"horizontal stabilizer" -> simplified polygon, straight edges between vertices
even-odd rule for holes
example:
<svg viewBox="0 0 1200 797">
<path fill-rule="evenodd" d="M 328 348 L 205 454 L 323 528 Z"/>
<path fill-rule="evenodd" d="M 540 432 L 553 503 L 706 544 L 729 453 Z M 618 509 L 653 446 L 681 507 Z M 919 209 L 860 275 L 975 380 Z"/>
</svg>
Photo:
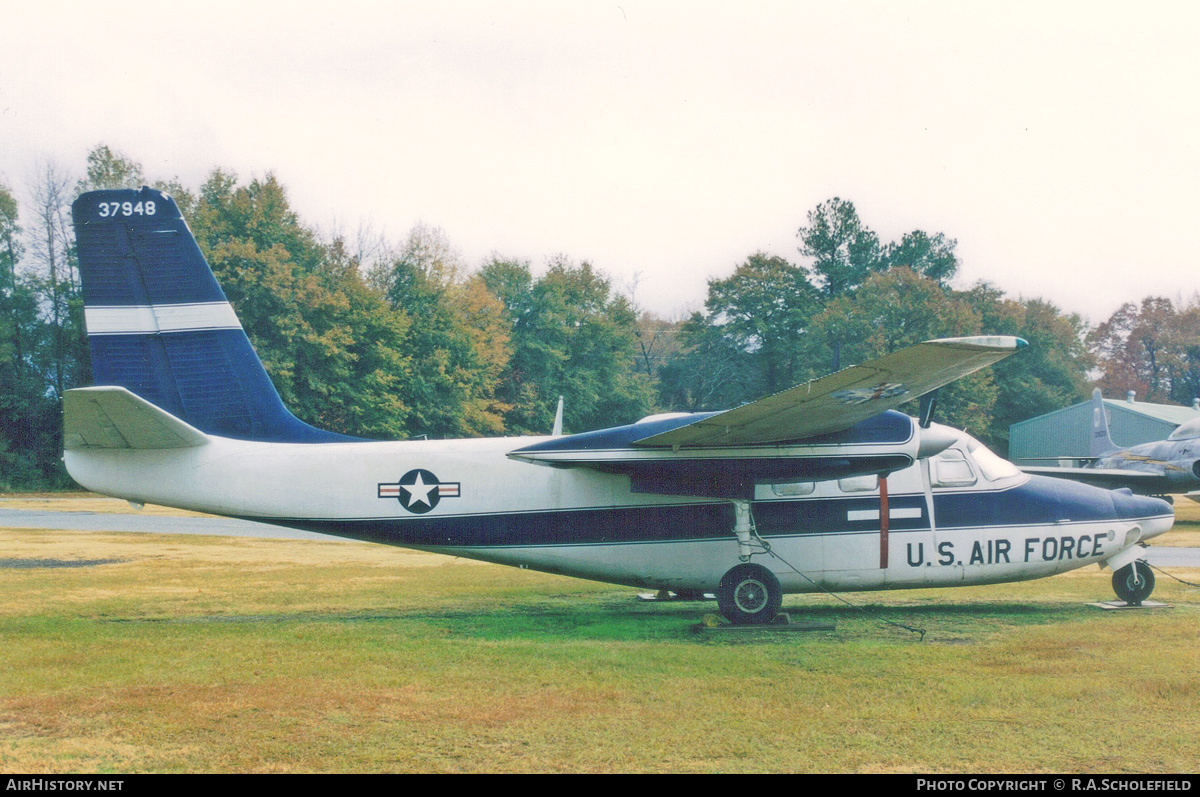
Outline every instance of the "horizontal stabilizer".
<svg viewBox="0 0 1200 797">
<path fill-rule="evenodd" d="M 1008 336 L 982 336 L 927 341 L 724 412 L 708 415 L 693 423 L 635 441 L 637 446 L 719 446 L 759 444 L 801 439 L 841 431 L 882 412 L 894 408 L 1003 359 L 1028 344 L 1020 338 Z"/>
<path fill-rule="evenodd" d="M 100 449 L 128 449 L 145 450 L 185 448 L 206 445 L 208 436 L 122 387 L 102 386 L 69 390 L 64 395 L 64 449 L 69 450 Z"/>
</svg>

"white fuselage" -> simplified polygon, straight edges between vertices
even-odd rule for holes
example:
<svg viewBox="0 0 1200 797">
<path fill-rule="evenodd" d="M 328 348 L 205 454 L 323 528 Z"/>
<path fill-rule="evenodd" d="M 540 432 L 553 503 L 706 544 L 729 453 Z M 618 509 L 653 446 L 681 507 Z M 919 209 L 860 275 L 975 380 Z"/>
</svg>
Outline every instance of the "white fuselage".
<svg viewBox="0 0 1200 797">
<path fill-rule="evenodd" d="M 603 581 L 651 588 L 712 590 L 739 558 L 732 504 L 729 500 L 634 493 L 628 476 L 575 467 L 559 468 L 509 458 L 509 452 L 544 438 L 306 444 L 249 442 L 213 437 L 206 446 L 164 450 L 90 449 L 65 451 L 64 458 L 71 475 L 87 489 L 132 500 L 249 519 Z M 892 474 L 887 480 L 888 528 L 883 536 L 879 482 L 872 476 L 822 482 L 758 486 L 752 506 L 758 532 L 774 552 L 754 557 L 775 572 L 785 592 L 948 586 L 1032 579 L 1102 561 L 1169 528 L 1174 518 L 1165 502 L 1148 499 L 1133 509 L 1114 509 L 1109 491 L 1006 471 L 991 478 L 968 449 L 973 441 L 965 437 L 944 453 Z"/>
</svg>

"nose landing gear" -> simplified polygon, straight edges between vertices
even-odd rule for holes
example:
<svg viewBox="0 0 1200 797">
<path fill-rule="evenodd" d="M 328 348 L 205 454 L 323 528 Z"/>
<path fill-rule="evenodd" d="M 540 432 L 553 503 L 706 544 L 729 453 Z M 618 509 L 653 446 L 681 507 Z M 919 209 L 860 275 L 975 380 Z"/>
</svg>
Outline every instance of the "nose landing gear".
<svg viewBox="0 0 1200 797">
<path fill-rule="evenodd" d="M 1113 573 L 1112 584 L 1116 595 L 1130 605 L 1139 605 L 1150 596 L 1154 588 L 1155 582 L 1154 575 L 1150 567 L 1143 561 L 1139 560 L 1118 569 Z"/>
</svg>

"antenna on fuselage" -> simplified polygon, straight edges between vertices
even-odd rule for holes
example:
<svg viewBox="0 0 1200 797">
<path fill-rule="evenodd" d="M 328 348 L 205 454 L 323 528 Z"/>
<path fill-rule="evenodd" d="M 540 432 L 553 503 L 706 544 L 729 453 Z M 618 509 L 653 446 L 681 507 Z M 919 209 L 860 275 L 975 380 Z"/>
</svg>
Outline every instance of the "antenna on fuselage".
<svg viewBox="0 0 1200 797">
<path fill-rule="evenodd" d="M 562 436 L 563 417 L 564 401 L 563 396 L 559 396 L 556 414 L 552 434 L 554 436 Z"/>
</svg>

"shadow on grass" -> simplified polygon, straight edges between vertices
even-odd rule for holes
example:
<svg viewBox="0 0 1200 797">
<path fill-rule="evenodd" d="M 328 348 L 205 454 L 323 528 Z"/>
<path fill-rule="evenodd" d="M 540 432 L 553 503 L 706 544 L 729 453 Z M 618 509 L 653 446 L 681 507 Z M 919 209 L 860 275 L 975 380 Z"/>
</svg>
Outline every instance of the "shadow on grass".
<svg viewBox="0 0 1200 797">
<path fill-rule="evenodd" d="M 89 559 L 63 559 L 41 558 L 1 558 L 0 563 L 0 569 L 27 569 L 50 568 L 71 568 L 92 567 L 101 565 L 126 562 L 130 560 L 117 558 Z"/>
<path fill-rule="evenodd" d="M 395 608 L 354 611 L 316 611 L 145 617 L 103 617 L 101 623 L 249 625 L 257 624 L 334 625 L 378 625 L 398 633 L 417 635 L 428 633 L 501 641 L 553 638 L 568 641 L 606 640 L 627 642 L 686 640 L 713 642 L 775 641 L 795 644 L 798 639 L 847 639 L 885 636 L 899 640 L 919 638 L 902 627 L 925 630 L 925 641 L 959 644 L 1017 626 L 1031 626 L 1081 620 L 1088 610 L 1080 604 L 1012 601 L 960 602 L 901 605 L 873 602 L 852 605 L 784 605 L 784 609 L 796 622 L 835 625 L 836 631 L 780 634 L 777 628 L 763 627 L 737 634 L 695 633 L 704 616 L 719 614 L 715 602 L 644 603 L 624 592 L 521 600 L 500 605 L 475 601 L 468 606 Z"/>
</svg>

